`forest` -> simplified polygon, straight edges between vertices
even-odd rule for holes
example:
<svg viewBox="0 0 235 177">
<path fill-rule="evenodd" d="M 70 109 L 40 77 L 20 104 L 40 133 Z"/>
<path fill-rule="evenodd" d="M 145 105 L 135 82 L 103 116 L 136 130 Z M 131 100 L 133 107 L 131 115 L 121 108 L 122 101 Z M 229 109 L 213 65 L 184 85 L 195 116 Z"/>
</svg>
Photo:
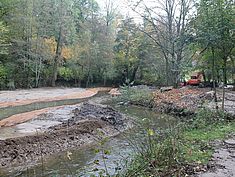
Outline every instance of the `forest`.
<svg viewBox="0 0 235 177">
<path fill-rule="evenodd" d="M 203 72 L 205 80 L 209 82 L 214 80 L 218 83 L 234 83 L 235 68 L 234 63 L 234 39 L 234 2 L 230 0 L 201 0 L 195 2 L 191 0 L 173 0 L 157 1 L 147 4 L 143 1 L 129 2 L 129 7 L 136 15 L 138 19 L 127 14 L 123 15 L 118 9 L 118 4 L 111 0 L 104 1 L 102 8 L 96 0 L 0 0 L 0 89 L 33 88 L 51 86 L 80 86 L 87 87 L 97 85 L 121 85 L 125 83 L 130 83 L 162 86 L 177 85 L 188 77 L 193 70 Z"/>
<path fill-rule="evenodd" d="M 63 176 L 73 177 L 77 176 L 92 177 L 181 177 L 185 176 L 200 177 L 231 177 L 235 175 L 235 0 L 229 0 L 0 0 L 0 176 L 30 177 Z"/>
</svg>

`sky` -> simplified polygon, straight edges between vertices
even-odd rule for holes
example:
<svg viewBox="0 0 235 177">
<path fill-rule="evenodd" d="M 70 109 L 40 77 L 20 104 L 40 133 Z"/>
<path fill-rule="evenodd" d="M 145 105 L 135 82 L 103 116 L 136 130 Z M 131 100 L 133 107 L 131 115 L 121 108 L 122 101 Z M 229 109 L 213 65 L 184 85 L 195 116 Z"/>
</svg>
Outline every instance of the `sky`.
<svg viewBox="0 0 235 177">
<path fill-rule="evenodd" d="M 140 16 L 133 11 L 131 9 L 128 5 L 128 0 L 113 0 L 113 1 L 115 5 L 115 7 L 117 7 L 118 12 L 124 16 L 128 16 L 127 15 L 131 17 L 133 17 L 136 22 L 140 21 Z M 105 5 L 105 1 L 107 0 L 96 0 L 99 4 L 102 10 L 103 9 Z"/>
<path fill-rule="evenodd" d="M 140 23 L 142 22 L 142 18 L 128 6 L 128 2 L 131 1 L 137 2 L 139 0 L 110 0 L 114 2 L 115 6 L 118 6 L 118 11 L 124 16 L 129 15 L 127 16 L 133 17 L 136 23 Z M 155 3 L 158 1 L 154 0 L 143 0 L 144 4 L 148 7 L 156 7 L 156 5 L 161 6 L 160 3 Z M 108 0 L 96 0 L 99 4 L 102 10 L 103 8 L 104 10 L 105 2 Z M 165 13 L 164 11 L 159 8 L 157 10 L 156 8 L 158 14 L 162 12 Z M 179 14 L 179 6 L 177 6 L 176 15 L 177 17 Z M 191 13 L 191 15 L 195 13 L 195 9 L 191 9 L 190 15 Z M 177 0 L 176 2 L 178 2 Z"/>
</svg>

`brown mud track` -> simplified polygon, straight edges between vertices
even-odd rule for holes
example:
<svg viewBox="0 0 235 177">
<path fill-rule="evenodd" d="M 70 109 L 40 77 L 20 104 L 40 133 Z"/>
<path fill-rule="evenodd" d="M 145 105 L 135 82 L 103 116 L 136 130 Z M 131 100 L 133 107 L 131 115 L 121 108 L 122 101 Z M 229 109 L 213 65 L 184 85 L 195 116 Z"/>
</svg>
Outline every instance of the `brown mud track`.
<svg viewBox="0 0 235 177">
<path fill-rule="evenodd" d="M 61 108 L 64 106 L 60 106 L 56 107 L 48 108 L 32 111 L 23 113 L 14 115 L 4 119 L 0 121 L 0 128 L 3 127 L 8 127 L 16 125 L 22 123 L 26 122 L 44 113 L 46 113 L 51 110 L 55 110 L 56 109 Z"/>
<path fill-rule="evenodd" d="M 131 126 L 130 118 L 129 120 L 123 115 L 119 113 L 112 108 L 108 106 L 96 105 L 88 103 L 84 103 L 83 105 L 73 110 L 73 116 L 69 119 L 61 124 L 50 127 L 47 131 L 38 133 L 35 135 L 22 137 L 3 140 L 0 140 L 0 167 L 5 168 L 12 167 L 24 164 L 27 166 L 27 164 L 35 163 L 43 157 L 62 151 L 67 151 L 65 150 L 87 145 L 101 140 L 102 138 L 114 136 L 127 129 Z"/>
</svg>

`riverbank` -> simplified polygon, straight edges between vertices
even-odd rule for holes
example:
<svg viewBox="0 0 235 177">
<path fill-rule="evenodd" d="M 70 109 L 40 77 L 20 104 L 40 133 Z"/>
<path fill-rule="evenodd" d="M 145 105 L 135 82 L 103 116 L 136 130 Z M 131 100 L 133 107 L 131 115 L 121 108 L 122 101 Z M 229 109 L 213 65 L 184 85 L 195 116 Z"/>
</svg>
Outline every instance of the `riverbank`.
<svg viewBox="0 0 235 177">
<path fill-rule="evenodd" d="M 136 153 L 124 174 L 124 176 L 129 176 L 133 175 L 138 176 L 194 176 L 206 176 L 210 177 L 215 176 L 226 176 L 229 171 L 230 176 L 235 175 L 234 171 L 232 171 L 229 164 L 234 164 L 234 156 L 230 156 L 231 154 L 222 154 L 226 157 L 219 159 L 217 159 L 218 163 L 211 164 L 212 157 L 216 155 L 216 149 L 220 152 L 225 152 L 214 146 L 214 142 L 218 141 L 222 142 L 229 138 L 230 135 L 235 133 L 235 124 L 234 120 L 235 106 L 233 99 L 235 95 L 234 92 L 227 92 L 225 96 L 225 112 L 220 111 L 216 112 L 213 105 L 213 92 L 205 89 L 193 88 L 174 89 L 170 91 L 164 92 L 156 91 L 152 93 L 145 89 L 141 91 L 130 88 L 128 91 L 125 90 L 123 95 L 118 99 L 119 103 L 124 104 L 132 104 L 144 106 L 151 108 L 156 111 L 158 111 L 179 116 L 182 121 L 177 127 L 172 129 L 159 131 L 146 127 L 146 133 L 147 145 L 143 148 L 144 150 Z M 225 164 L 222 162 L 226 159 L 228 161 L 221 172 L 219 172 L 219 164 Z M 221 106 L 221 97 L 222 92 L 218 92 L 219 101 L 218 105 Z M 232 139 L 229 141 L 235 141 L 234 137 L 230 137 Z M 123 102 L 120 100 L 126 100 Z M 228 149 L 224 151 L 228 152 Z"/>
<path fill-rule="evenodd" d="M 68 150 L 74 148 L 78 148 L 92 143 L 101 141 L 103 138 L 115 136 L 122 132 L 131 127 L 131 119 L 128 119 L 123 115 L 119 113 L 110 107 L 94 104 L 89 103 L 85 103 L 77 106 L 72 111 L 72 117 L 66 120 L 61 120 L 60 124 L 48 127 L 46 130 L 42 131 L 38 130 L 38 133 L 30 136 L 26 136 L 15 138 L 8 139 L 0 141 L 0 167 L 2 168 L 18 166 L 24 164 L 26 167 L 28 163 L 29 164 L 34 163 L 43 158 L 49 155 L 62 151 Z M 45 114 L 41 117 L 37 117 L 45 120 L 54 116 Z"/>
<path fill-rule="evenodd" d="M 0 101 L 0 108 L 3 108 L 17 106 L 30 104 L 38 102 L 47 102 L 63 100 L 74 99 L 88 98 L 93 96 L 97 94 L 98 92 L 103 91 L 107 91 L 107 92 L 112 89 L 108 87 L 99 87 L 95 88 L 90 88 L 86 89 L 80 88 L 45 88 L 21 90 L 9 91 L 0 91 L 0 96 L 1 94 Z"/>
<path fill-rule="evenodd" d="M 208 109 L 215 110 L 214 96 L 214 92 L 209 88 L 184 87 L 177 89 L 172 89 L 167 91 L 155 90 L 149 89 L 147 86 L 139 88 L 140 87 L 123 87 L 120 91 L 121 95 L 117 97 L 116 101 L 120 104 L 128 105 L 129 104 L 151 108 L 157 112 L 160 112 L 170 114 L 177 116 L 184 117 L 194 115 L 199 109 L 204 108 Z M 227 90 L 226 89 L 225 96 L 224 111 L 232 116 L 235 116 L 235 91 Z M 222 100 L 223 94 L 221 89 L 217 89 L 217 97 L 218 101 L 217 104 L 219 109 L 222 110 Z"/>
<path fill-rule="evenodd" d="M 67 104 L 75 104 L 79 102 L 85 101 L 95 96 L 100 92 L 107 92 L 112 88 L 103 88 L 92 88 L 88 89 L 76 88 L 56 88 L 58 89 L 50 88 L 46 88 L 27 90 L 5 91 L 1 91 L 0 104 L 0 110 L 1 116 L 3 120 L 2 121 L 0 117 L 0 127 L 7 127 L 16 125 L 22 123 L 26 122 L 43 113 L 45 113 L 58 108 L 62 107 Z"/>
</svg>

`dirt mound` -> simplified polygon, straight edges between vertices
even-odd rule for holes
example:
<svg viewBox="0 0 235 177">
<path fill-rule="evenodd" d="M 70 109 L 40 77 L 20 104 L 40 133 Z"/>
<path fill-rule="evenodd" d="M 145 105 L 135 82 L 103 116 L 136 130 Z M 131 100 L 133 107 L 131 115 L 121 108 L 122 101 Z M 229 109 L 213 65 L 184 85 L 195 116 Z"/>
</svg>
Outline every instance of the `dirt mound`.
<svg viewBox="0 0 235 177">
<path fill-rule="evenodd" d="M 199 89 L 181 88 L 183 89 L 173 89 L 169 91 L 165 92 L 162 92 L 158 91 L 154 93 L 154 106 L 156 110 L 161 112 L 168 113 L 176 114 L 180 116 L 181 115 L 183 116 L 193 114 L 197 108 L 203 105 L 206 100 L 212 100 L 214 95 L 210 92 L 206 92 L 205 90 Z"/>
<path fill-rule="evenodd" d="M 113 109 L 112 107 L 108 106 L 103 106 L 103 107 L 95 105 L 88 103 L 84 103 L 81 107 L 74 110 L 74 114 L 75 114 L 74 118 L 76 119 L 93 118 L 102 120 L 107 122 L 113 125 L 123 125 L 123 119 L 121 114 Z"/>
<path fill-rule="evenodd" d="M 74 115 L 71 119 L 59 125 L 51 127 L 47 131 L 43 133 L 39 133 L 36 135 L 4 140 L 0 141 L 0 167 L 10 167 L 10 166 L 34 162 L 47 155 L 84 145 L 86 145 L 95 141 L 98 141 L 103 138 L 116 135 L 123 131 L 128 127 L 128 123 L 124 116 L 116 111 L 110 107 L 90 104 L 86 103 L 72 111 Z"/>
</svg>

